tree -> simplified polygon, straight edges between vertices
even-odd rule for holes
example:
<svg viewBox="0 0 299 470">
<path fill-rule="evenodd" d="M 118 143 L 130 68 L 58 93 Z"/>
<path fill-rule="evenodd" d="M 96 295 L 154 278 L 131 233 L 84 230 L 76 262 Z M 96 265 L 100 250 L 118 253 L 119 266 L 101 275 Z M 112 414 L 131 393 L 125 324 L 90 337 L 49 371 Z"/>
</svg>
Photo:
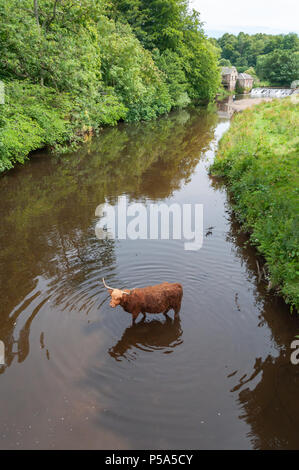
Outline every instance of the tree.
<svg viewBox="0 0 299 470">
<path fill-rule="evenodd" d="M 227 59 L 235 66 L 244 68 L 245 64 L 251 67 L 256 67 L 257 58 L 261 55 L 264 55 L 272 52 L 277 49 L 282 50 L 299 51 L 299 38 L 296 33 L 292 33 L 285 35 L 270 35 L 258 33 L 258 34 L 251 35 L 240 32 L 237 36 L 227 33 L 217 40 L 218 43 L 222 50 L 221 55 L 222 58 Z"/>
<path fill-rule="evenodd" d="M 99 27 L 99 42 L 101 51 L 102 63 L 102 74 L 105 85 L 113 89 L 116 94 L 124 104 L 128 110 L 126 120 L 132 121 L 152 119 L 170 110 L 172 104 L 164 74 L 158 68 L 155 64 L 150 52 L 144 49 L 132 31 L 129 25 L 106 20 Z"/>
<path fill-rule="evenodd" d="M 171 103 L 173 107 L 183 108 L 191 102 L 190 98 L 188 94 L 188 81 L 185 73 L 183 67 L 182 58 L 175 52 L 168 49 L 161 53 L 156 47 L 153 52 L 153 57 L 156 63 L 159 68 L 165 75 L 171 99 Z"/>
<path fill-rule="evenodd" d="M 187 0 L 113 0 L 112 16 L 117 19 L 129 23 L 139 39 L 146 48 L 151 49 L 157 48 L 162 51 L 167 49 L 176 50 L 180 41 L 183 39 L 183 30 L 191 28 L 202 32 L 202 25 L 199 20 L 199 14 L 193 11 L 190 15 Z"/>
<path fill-rule="evenodd" d="M 265 55 L 260 56 L 257 61 L 257 73 L 260 78 L 268 80 L 274 85 L 290 86 L 291 82 L 299 78 L 299 53 L 285 50 L 274 50 L 273 52 Z"/>
<path fill-rule="evenodd" d="M 0 80 L 5 81 L 7 96 L 6 104 L 0 107 L 0 170 L 11 168 L 16 160 L 22 162 L 30 151 L 45 145 L 66 150 L 66 142 L 77 143 L 85 134 L 89 135 L 103 125 L 113 125 L 120 120 L 132 121 L 153 119 L 175 107 L 186 107 L 190 102 L 199 103 L 208 102 L 214 98 L 221 84 L 218 62 L 220 50 L 216 42 L 205 37 L 198 12 L 190 10 L 188 0 L 0 0 Z"/>
<path fill-rule="evenodd" d="M 56 0 L 23 0 L 21 6 L 19 0 L 0 0 L 0 20 L 1 24 L 0 45 L 1 52 L 0 61 L 0 74 L 4 77 L 16 77 L 20 79 L 29 79 L 33 82 L 53 87 L 60 91 L 90 92 L 100 83 L 100 57 L 95 18 L 100 16 L 103 12 L 102 2 L 89 0 L 81 0 L 80 5 L 68 1 Z"/>
<path fill-rule="evenodd" d="M 152 52 L 158 66 L 162 69 L 166 76 L 166 80 L 171 89 L 170 93 L 175 107 L 181 103 L 187 103 L 191 100 L 197 102 L 208 101 L 214 98 L 220 85 L 220 71 L 218 66 L 219 48 L 205 37 L 199 13 L 194 10 L 190 11 L 188 0 L 114 0 L 111 16 L 123 22 L 128 22 L 143 45 Z M 159 52 L 154 52 L 156 48 Z"/>
<path fill-rule="evenodd" d="M 230 67 L 232 66 L 231 62 L 227 59 L 221 58 L 219 61 L 219 65 L 223 67 L 226 66 L 226 67 Z"/>
</svg>

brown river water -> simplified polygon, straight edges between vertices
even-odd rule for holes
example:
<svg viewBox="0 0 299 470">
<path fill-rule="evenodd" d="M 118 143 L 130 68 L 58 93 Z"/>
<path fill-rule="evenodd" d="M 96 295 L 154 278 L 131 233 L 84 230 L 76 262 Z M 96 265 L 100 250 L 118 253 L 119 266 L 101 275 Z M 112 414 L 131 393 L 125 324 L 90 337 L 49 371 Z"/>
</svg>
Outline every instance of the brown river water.
<svg viewBox="0 0 299 470">
<path fill-rule="evenodd" d="M 246 244 L 247 240 L 233 216 L 225 187 L 208 175 L 208 167 L 213 159 L 218 140 L 230 124 L 225 112 L 213 109 L 175 112 L 154 122 L 124 125 L 105 130 L 74 153 L 59 157 L 37 152 L 28 162 L 0 178 L 1 247 L 0 258 L 0 338 L 5 344 L 5 366 L 0 366 L 0 448 L 181 449 L 244 449 L 299 448 L 299 367 L 291 364 L 291 343 L 299 330 L 299 322 L 281 299 L 267 292 L 265 282 L 258 282 L 256 250 Z M 197 251 L 184 250 L 184 240 L 99 240 L 94 233 L 99 218 L 95 215 L 96 207 L 106 201 L 113 205 L 122 194 L 131 202 L 154 203 L 199 203 L 204 205 L 204 239 L 202 248 Z M 184 294 L 180 316 L 174 320 L 172 311 L 167 320 L 161 315 L 148 315 L 144 322 L 141 316 L 133 326 L 130 316 L 119 307 L 113 310 L 101 281 L 103 276 L 110 285 L 123 288 L 138 287 L 164 282 L 182 282 Z"/>
</svg>

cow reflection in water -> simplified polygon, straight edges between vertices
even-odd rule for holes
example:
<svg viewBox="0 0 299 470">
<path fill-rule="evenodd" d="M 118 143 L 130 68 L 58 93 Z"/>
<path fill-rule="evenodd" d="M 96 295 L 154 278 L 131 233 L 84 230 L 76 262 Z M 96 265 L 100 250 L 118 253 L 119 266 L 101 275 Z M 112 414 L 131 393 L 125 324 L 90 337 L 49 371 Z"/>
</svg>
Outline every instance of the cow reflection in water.
<svg viewBox="0 0 299 470">
<path fill-rule="evenodd" d="M 117 344 L 108 350 L 109 353 L 115 360 L 120 361 L 124 358 L 130 360 L 135 359 L 138 350 L 149 352 L 152 352 L 156 350 L 162 350 L 165 354 L 173 352 L 174 348 L 183 343 L 182 336 L 181 322 L 179 316 L 175 316 L 173 320 L 168 316 L 167 316 L 164 322 L 157 320 L 146 321 L 144 318 L 139 322 L 133 324 L 125 330 L 121 338 L 117 343 Z"/>
</svg>

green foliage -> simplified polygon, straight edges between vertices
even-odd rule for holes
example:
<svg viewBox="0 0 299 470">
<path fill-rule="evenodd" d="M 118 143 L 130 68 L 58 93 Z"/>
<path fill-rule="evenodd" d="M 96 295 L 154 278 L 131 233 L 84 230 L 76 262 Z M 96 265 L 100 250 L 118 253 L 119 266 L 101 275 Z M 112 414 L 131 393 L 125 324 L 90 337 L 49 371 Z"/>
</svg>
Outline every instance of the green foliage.
<svg viewBox="0 0 299 470">
<path fill-rule="evenodd" d="M 12 168 L 15 162 L 23 163 L 28 154 L 33 150 L 46 146 L 63 150 L 63 144 L 78 142 L 82 138 L 75 132 L 79 129 L 86 131 L 97 127 L 101 124 L 114 124 L 122 117 L 126 116 L 126 109 L 113 95 L 99 96 L 97 101 L 85 103 L 84 97 L 77 97 L 64 93 L 59 93 L 51 87 L 45 87 L 25 81 L 15 81 L 7 82 L 5 89 L 5 104 L 0 106 L 0 172 Z"/>
<path fill-rule="evenodd" d="M 224 67 L 231 67 L 232 65 L 230 61 L 230 60 L 223 58 L 222 57 L 219 61 L 219 66 Z"/>
<path fill-rule="evenodd" d="M 290 85 L 291 81 L 290 79 L 297 74 L 298 79 L 298 62 L 299 40 L 298 34 L 290 33 L 286 35 L 274 35 L 260 34 L 251 35 L 240 32 L 237 36 L 227 33 L 217 40 L 218 44 L 221 48 L 221 55 L 222 59 L 228 60 L 237 68 L 238 72 L 244 72 L 249 68 L 255 68 L 259 79 L 267 80 L 273 85 Z"/>
<path fill-rule="evenodd" d="M 258 57 L 256 70 L 259 76 L 263 79 L 268 79 L 271 83 L 275 85 L 290 86 L 293 80 L 298 79 L 299 75 L 299 52 L 295 52 L 284 50 L 275 50 L 270 53 L 263 56 Z"/>
<path fill-rule="evenodd" d="M 120 120 L 130 121 L 149 120 L 169 111 L 172 107 L 183 108 L 191 102 L 200 103 L 212 101 L 220 85 L 220 76 L 218 64 L 219 46 L 204 36 L 198 13 L 190 11 L 186 0 L 116 0 L 112 2 L 108 0 L 21 0 L 0 0 L 0 79 L 5 80 L 7 92 L 6 104 L 0 107 L 1 130 L 0 135 L 0 171 L 11 168 L 15 162 L 23 162 L 30 151 L 47 145 L 63 151 L 67 142 L 76 143 L 85 132 L 90 133 L 104 125 L 114 125 Z"/>
<path fill-rule="evenodd" d="M 130 26 L 108 20 L 100 25 L 100 37 L 99 41 L 102 55 L 102 69 L 103 79 L 106 85 L 112 87 L 119 98 L 124 104 L 128 111 L 125 119 L 129 121 L 147 120 L 155 118 L 159 115 L 169 111 L 171 107 L 171 102 L 164 76 L 156 66 L 149 51 L 146 51 L 141 45 L 137 38 L 133 35 Z"/>
<path fill-rule="evenodd" d="M 254 78 L 254 82 L 258 82 L 259 80 L 259 79 L 254 68 L 252 67 L 249 68 L 244 71 L 244 72 L 250 75 Z"/>
<path fill-rule="evenodd" d="M 298 215 L 299 211 L 298 196 L 299 141 L 298 134 L 294 133 L 294 129 L 299 127 L 299 114 L 298 105 L 289 99 L 283 99 L 259 105 L 240 114 L 235 117 L 229 130 L 221 140 L 217 157 L 215 162 L 211 169 L 214 174 L 224 176 L 234 197 L 234 208 L 240 220 L 251 233 L 251 240 L 266 259 L 271 277 L 272 285 L 280 286 L 283 294 L 288 302 L 299 310 L 299 232 Z"/>
<path fill-rule="evenodd" d="M 174 106 L 182 106 L 188 104 L 190 100 L 197 103 L 207 102 L 214 98 L 220 86 L 220 71 L 218 65 L 219 47 L 205 37 L 200 20 L 199 13 L 194 10 L 190 11 L 188 1 L 184 0 L 114 0 L 113 5 L 112 16 L 123 22 L 128 22 L 144 47 L 153 52 L 157 64 L 165 73 L 167 82 L 170 87 L 170 93 Z M 155 50 L 159 51 L 159 55 Z M 174 64 L 177 68 L 176 72 Z"/>
<path fill-rule="evenodd" d="M 182 108 L 188 105 L 191 101 L 188 94 L 188 82 L 183 67 L 182 58 L 175 52 L 170 50 L 166 50 L 161 53 L 158 49 L 154 49 L 153 53 L 153 57 L 159 69 L 164 72 L 166 77 L 166 81 L 171 99 L 171 103 L 172 107 Z"/>
<path fill-rule="evenodd" d="M 199 20 L 199 14 L 194 11 L 190 13 L 188 9 L 188 1 L 184 0 L 114 0 L 112 13 L 113 17 L 122 21 L 130 24 L 139 40 L 146 48 L 151 50 L 157 48 L 161 51 L 169 49 L 176 51 L 183 39 L 184 35 L 184 31 L 190 28 L 198 30 L 202 36 L 201 24 Z"/>
<path fill-rule="evenodd" d="M 71 104 L 67 96 L 56 93 L 52 88 L 43 88 L 38 85 L 33 85 L 26 82 L 22 82 L 14 81 L 9 83 L 6 87 L 5 105 L 1 105 L 0 110 L 0 172 L 11 168 L 15 162 L 19 162 L 23 163 L 29 152 L 45 145 L 53 146 L 57 142 L 62 142 L 70 139 L 73 133 L 71 124 L 68 117 L 71 108 Z"/>
<path fill-rule="evenodd" d="M 218 66 L 218 51 L 210 41 L 202 41 L 196 42 L 193 38 L 195 33 L 189 31 L 189 39 L 183 55 L 185 62 L 184 67 L 188 83 L 188 93 L 192 101 L 198 103 L 212 101 L 221 85 L 220 70 Z"/>
<path fill-rule="evenodd" d="M 271 86 L 271 83 L 267 80 L 261 80 L 258 76 L 255 69 L 253 67 L 249 67 L 251 68 L 245 70 L 245 74 L 246 73 L 250 75 L 254 78 L 253 87 L 253 88 L 258 87 L 267 87 Z"/>
<path fill-rule="evenodd" d="M 89 0 L 83 0 L 78 4 L 74 4 L 70 7 L 67 2 L 56 2 L 48 0 L 39 0 L 39 19 L 37 20 L 34 14 L 32 0 L 8 0 L 0 0 L 0 20 L 1 24 L 0 47 L 1 52 L 0 63 L 0 72 L 3 77 L 25 79 L 29 79 L 33 82 L 52 87 L 58 90 L 76 93 L 87 93 L 97 86 L 100 79 L 100 59 L 99 46 L 97 40 L 97 32 L 93 15 L 94 11 L 93 5 L 97 5 L 100 10 L 100 3 Z M 56 5 L 55 18 L 51 21 L 54 5 Z"/>
</svg>

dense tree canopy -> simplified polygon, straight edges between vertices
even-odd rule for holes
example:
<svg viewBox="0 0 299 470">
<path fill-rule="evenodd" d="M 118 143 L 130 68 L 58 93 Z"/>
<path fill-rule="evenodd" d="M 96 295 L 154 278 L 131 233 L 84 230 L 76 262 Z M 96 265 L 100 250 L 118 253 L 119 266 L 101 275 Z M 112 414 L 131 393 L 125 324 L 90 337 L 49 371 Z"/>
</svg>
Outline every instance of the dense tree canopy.
<svg viewBox="0 0 299 470">
<path fill-rule="evenodd" d="M 219 70 L 217 63 L 219 49 L 205 37 L 199 13 L 193 9 L 190 13 L 188 0 L 114 0 L 110 13 L 113 18 L 130 24 L 134 32 L 144 47 L 152 52 L 157 64 L 163 71 L 171 88 L 172 104 L 177 105 L 191 101 L 199 102 L 211 100 L 215 95 L 220 85 Z M 179 94 L 174 96 L 175 89 Z"/>
<path fill-rule="evenodd" d="M 227 33 L 217 40 L 218 43 L 222 50 L 221 57 L 230 61 L 233 66 L 240 67 L 245 67 L 256 66 L 258 57 L 272 52 L 275 50 L 299 51 L 299 39 L 298 35 L 294 33 L 290 33 L 286 35 L 271 35 L 259 33 L 257 34 L 251 35 L 240 32 L 237 36 Z"/>
<path fill-rule="evenodd" d="M 274 50 L 273 52 L 258 57 L 256 70 L 259 76 L 263 79 L 269 80 L 272 84 L 277 85 L 283 85 L 288 86 L 294 81 L 298 79 L 299 75 L 299 52 L 294 52 L 286 50 Z"/>
<path fill-rule="evenodd" d="M 291 33 L 284 35 L 277 35 L 259 34 L 251 35 L 241 32 L 237 36 L 227 33 L 216 41 L 221 48 L 221 58 L 220 65 L 235 65 L 240 73 L 253 68 L 255 69 L 259 78 L 263 80 L 267 80 L 271 85 L 290 85 L 292 81 L 299 78 L 298 64 L 299 42 L 299 38 L 297 34 Z"/>
<path fill-rule="evenodd" d="M 0 0 L 0 80 L 4 81 L 7 91 L 6 104 L 0 107 L 0 170 L 11 167 L 14 161 L 22 161 L 29 151 L 41 146 L 78 140 L 78 131 L 95 130 L 104 124 L 114 124 L 121 119 L 126 121 L 149 120 L 169 111 L 173 107 L 183 107 L 191 103 L 205 103 L 214 98 L 220 86 L 220 70 L 218 64 L 219 49 L 205 37 L 198 13 L 190 11 L 186 0 L 57 0 Z M 42 116 L 47 114 L 49 108 L 53 114 L 51 119 L 57 126 L 48 127 Z M 24 95 L 30 98 L 30 107 L 24 99 Z"/>
<path fill-rule="evenodd" d="M 184 33 L 188 30 L 196 31 L 199 36 L 203 37 L 204 35 L 199 17 L 199 13 L 193 10 L 190 14 L 188 7 L 188 1 L 184 0 L 113 0 L 112 13 L 114 17 L 123 21 L 128 21 L 138 38 L 146 48 L 151 49 L 157 47 L 161 51 L 167 49 L 177 50 L 184 38 Z"/>
</svg>

